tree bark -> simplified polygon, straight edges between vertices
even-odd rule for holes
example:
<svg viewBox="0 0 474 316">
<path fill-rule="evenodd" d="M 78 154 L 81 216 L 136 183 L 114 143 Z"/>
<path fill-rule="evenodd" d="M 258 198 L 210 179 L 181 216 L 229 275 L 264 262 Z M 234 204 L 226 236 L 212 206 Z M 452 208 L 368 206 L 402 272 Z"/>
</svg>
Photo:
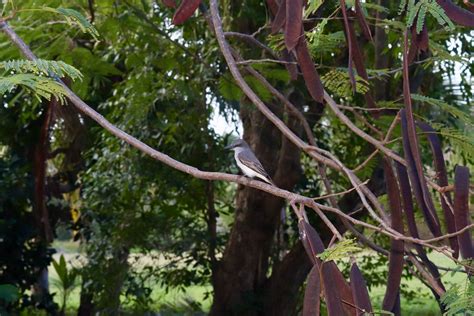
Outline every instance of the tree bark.
<svg viewBox="0 0 474 316">
<path fill-rule="evenodd" d="M 214 280 L 214 300 L 210 315 L 260 315 L 263 309 L 261 289 L 266 281 L 266 276 L 269 266 L 269 260 L 282 209 L 285 205 L 283 200 L 256 190 L 239 186 L 236 199 L 236 206 L 235 221 L 222 259 L 218 266 Z M 272 177 L 277 186 L 286 189 L 292 189 L 299 179 L 301 174 L 300 157 L 300 150 L 290 143 L 281 134 L 264 116 L 249 105 L 242 105 L 241 116 L 244 127 L 244 138 L 251 146 L 267 171 Z M 301 132 L 300 122 L 289 116 L 288 124 L 294 131 Z M 283 109 L 274 106 L 273 112 L 283 115 Z"/>
</svg>

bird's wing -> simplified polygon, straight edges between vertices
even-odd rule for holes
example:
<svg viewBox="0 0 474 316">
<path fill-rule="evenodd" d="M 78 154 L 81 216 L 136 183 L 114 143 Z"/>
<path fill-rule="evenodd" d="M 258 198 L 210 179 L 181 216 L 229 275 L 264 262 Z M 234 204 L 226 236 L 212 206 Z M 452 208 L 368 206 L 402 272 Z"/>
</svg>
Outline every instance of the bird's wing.
<svg viewBox="0 0 474 316">
<path fill-rule="evenodd" d="M 237 154 L 238 158 L 242 164 L 253 170 L 266 178 L 269 183 L 273 184 L 273 183 L 270 177 L 263 167 L 259 160 L 258 159 L 251 151 L 245 150 Z"/>
</svg>

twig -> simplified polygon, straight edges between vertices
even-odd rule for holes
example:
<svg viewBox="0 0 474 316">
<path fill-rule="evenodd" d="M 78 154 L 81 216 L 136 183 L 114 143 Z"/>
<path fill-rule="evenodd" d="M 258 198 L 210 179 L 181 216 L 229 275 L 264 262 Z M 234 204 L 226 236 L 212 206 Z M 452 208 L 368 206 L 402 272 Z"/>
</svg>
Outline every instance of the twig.
<svg viewBox="0 0 474 316">
<path fill-rule="evenodd" d="M 258 47 L 266 51 L 267 52 L 276 59 L 278 58 L 278 55 L 270 48 L 259 41 L 254 37 L 250 35 L 242 33 L 236 32 L 225 32 L 224 35 L 226 37 L 235 37 L 241 39 Z"/>
<path fill-rule="evenodd" d="M 349 193 L 355 190 L 355 189 L 356 188 L 352 187 L 350 189 L 343 191 L 326 195 L 321 196 L 313 198 L 314 202 L 315 201 L 326 199 L 333 197 L 344 195 Z M 369 181 L 368 179 L 361 184 L 366 185 Z"/>
<path fill-rule="evenodd" d="M 289 64 L 298 64 L 295 62 L 290 62 L 281 60 L 271 59 L 265 58 L 267 59 L 250 59 L 236 62 L 237 65 L 246 65 L 251 64 L 266 63 L 270 63 Z"/>
</svg>

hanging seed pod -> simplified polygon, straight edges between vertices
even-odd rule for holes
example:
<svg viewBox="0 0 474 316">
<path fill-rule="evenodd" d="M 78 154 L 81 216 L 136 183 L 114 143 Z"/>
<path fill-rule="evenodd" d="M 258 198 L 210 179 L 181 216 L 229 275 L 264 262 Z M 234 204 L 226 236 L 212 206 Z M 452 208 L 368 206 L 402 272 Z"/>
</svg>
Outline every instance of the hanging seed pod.
<svg viewBox="0 0 474 316">
<path fill-rule="evenodd" d="M 191 17 L 198 7 L 201 1 L 202 0 L 182 0 L 182 1 L 175 13 L 172 21 L 174 25 L 179 25 L 183 23 L 189 18 Z"/>
<path fill-rule="evenodd" d="M 324 88 L 315 67 L 308 49 L 304 36 L 302 36 L 296 48 L 296 52 L 298 63 L 300 66 L 306 86 L 310 94 L 315 101 L 322 103 L 323 101 Z"/>
<path fill-rule="evenodd" d="M 359 24 L 364 35 L 367 40 L 372 41 L 372 36 L 371 32 L 364 15 L 360 2 L 360 0 L 356 0 L 355 3 L 355 13 Z"/>
<path fill-rule="evenodd" d="M 454 22 L 460 25 L 468 27 L 474 27 L 474 13 L 457 6 L 452 1 L 448 0 L 437 0 L 436 2 L 443 8 L 447 16 Z"/>
<path fill-rule="evenodd" d="M 277 0 L 266 0 L 268 8 L 269 8 L 273 16 L 275 16 L 277 14 L 278 8 L 279 7 L 276 1 Z"/>
<path fill-rule="evenodd" d="M 371 313 L 373 311 L 366 283 L 360 270 L 355 262 L 351 265 L 350 278 L 350 284 L 352 292 L 354 303 L 356 307 L 356 315 L 359 316 L 366 315 L 366 313 Z"/>
<path fill-rule="evenodd" d="M 418 121 L 417 124 L 423 131 L 428 139 L 434 159 L 434 165 L 437 175 L 437 184 L 442 187 L 448 186 L 448 177 L 446 169 L 446 165 L 443 154 L 440 140 L 434 129 L 429 124 Z M 440 193 L 440 200 L 448 233 L 454 233 L 456 230 L 454 220 L 454 216 L 448 203 L 452 205 L 451 195 L 448 193 Z M 454 256 L 457 258 L 459 251 L 459 247 L 456 236 L 449 239 L 451 248 L 454 252 Z"/>
<path fill-rule="evenodd" d="M 294 62 L 295 62 L 295 60 L 292 54 L 290 54 L 285 48 L 282 52 L 282 56 L 281 59 L 286 62 L 285 64 L 285 68 L 286 68 L 290 76 L 290 79 L 293 81 L 297 79 L 298 75 L 298 71 L 297 66 Z"/>
<path fill-rule="evenodd" d="M 469 168 L 462 166 L 457 166 L 455 170 L 455 180 L 454 209 L 454 214 L 456 230 L 458 231 L 470 225 L 469 202 Z M 468 230 L 458 235 L 457 238 L 459 243 L 461 255 L 465 259 L 470 259 L 474 258 L 474 251 L 471 236 L 471 232 Z"/>
<path fill-rule="evenodd" d="M 408 31 L 405 31 L 404 37 L 403 60 L 403 92 L 405 108 L 400 114 L 402 119 L 403 143 L 405 154 L 409 163 L 409 172 L 416 197 L 420 206 L 426 215 L 426 219 L 432 233 L 437 237 L 441 236 L 441 232 L 439 220 L 423 173 L 423 167 L 420 154 L 414 119 L 410 90 L 408 60 Z"/>
<path fill-rule="evenodd" d="M 324 245 L 318 234 L 310 224 L 303 220 L 300 220 L 298 224 L 299 230 L 300 238 L 307 253 L 314 265 L 318 263 L 316 255 L 322 253 L 324 250 Z"/>
<path fill-rule="evenodd" d="M 347 315 L 344 311 L 343 304 L 341 299 L 340 290 L 337 286 L 333 278 L 334 272 L 334 268 L 335 264 L 332 262 L 324 262 L 321 266 L 321 280 L 322 282 L 324 295 L 328 313 L 329 316 L 336 316 Z"/>
<path fill-rule="evenodd" d="M 382 306 L 384 310 L 391 311 L 394 309 L 399 291 L 404 262 L 404 242 L 400 240 L 391 239 L 387 287 Z M 395 230 L 403 234 L 403 222 L 400 197 L 400 191 L 392 168 L 388 160 L 384 158 L 384 169 L 386 181 L 387 191 L 390 209 L 391 219 L 391 227 Z"/>
<path fill-rule="evenodd" d="M 163 4 L 167 7 L 170 8 L 174 8 L 172 9 L 176 8 L 176 4 L 175 0 L 162 0 Z"/>
<path fill-rule="evenodd" d="M 285 40 L 285 44 L 288 50 L 288 51 L 292 51 L 296 46 L 299 42 L 300 36 L 304 36 L 302 20 L 303 16 L 303 5 L 302 0 L 286 0 L 286 19 L 284 36 Z"/>
<path fill-rule="evenodd" d="M 272 34 L 276 34 L 277 33 L 282 29 L 285 24 L 286 20 L 286 0 L 282 0 L 277 12 L 274 21 L 273 19 L 271 30 Z"/>
<path fill-rule="evenodd" d="M 320 301 L 321 287 L 320 276 L 319 265 L 314 265 L 310 272 L 308 276 L 306 288 L 304 296 L 303 311 L 303 316 L 313 316 L 320 315 Z"/>
<path fill-rule="evenodd" d="M 419 235 L 417 227 L 414 213 L 413 202 L 411 193 L 411 189 L 407 172 L 406 167 L 397 162 L 395 162 L 398 179 L 400 187 L 400 191 L 402 199 L 402 209 L 404 210 L 405 216 L 409 231 L 411 236 L 415 238 L 419 238 Z M 418 244 L 413 244 L 420 258 L 434 278 L 437 282 L 440 287 L 444 289 L 444 285 L 442 284 L 441 279 L 438 268 L 429 260 L 423 247 Z"/>
<path fill-rule="evenodd" d="M 408 164 L 408 171 L 413 190 L 415 197 L 427 223 L 428 227 L 435 237 L 441 236 L 441 231 L 439 221 L 434 209 L 434 205 L 428 192 L 426 198 L 423 193 L 422 186 L 426 186 L 426 190 L 428 190 L 423 174 L 420 175 L 417 167 L 417 163 L 409 142 L 415 142 L 417 145 L 417 140 L 409 135 L 408 130 L 408 124 L 406 111 L 403 108 L 400 112 L 401 123 L 402 127 L 402 141 L 406 160 Z M 419 155 L 416 156 L 420 159 Z M 420 162 L 421 171 L 421 159 Z M 420 182 L 423 181 L 423 184 Z"/>
</svg>

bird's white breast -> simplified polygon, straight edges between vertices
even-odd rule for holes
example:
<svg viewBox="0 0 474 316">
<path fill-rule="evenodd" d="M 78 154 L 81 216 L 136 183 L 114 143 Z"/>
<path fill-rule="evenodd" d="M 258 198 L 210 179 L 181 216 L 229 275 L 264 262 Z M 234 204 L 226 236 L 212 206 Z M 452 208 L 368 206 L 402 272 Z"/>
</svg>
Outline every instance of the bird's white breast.
<svg viewBox="0 0 474 316">
<path fill-rule="evenodd" d="M 235 153 L 235 159 L 238 166 L 246 176 L 254 178 L 255 177 L 261 177 L 260 175 L 250 168 L 241 163 L 239 158 L 238 157 L 239 151 L 236 150 Z"/>
</svg>

